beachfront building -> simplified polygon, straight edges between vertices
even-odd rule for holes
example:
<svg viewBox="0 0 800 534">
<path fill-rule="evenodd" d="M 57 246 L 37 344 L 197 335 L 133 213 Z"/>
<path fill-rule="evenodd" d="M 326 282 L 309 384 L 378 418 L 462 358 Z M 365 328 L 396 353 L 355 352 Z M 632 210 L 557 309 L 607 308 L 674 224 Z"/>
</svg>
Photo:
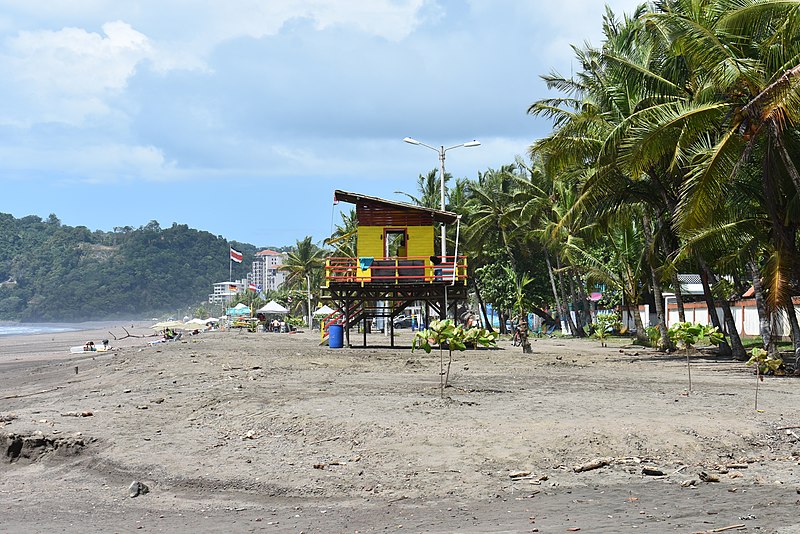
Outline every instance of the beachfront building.
<svg viewBox="0 0 800 534">
<path fill-rule="evenodd" d="M 285 264 L 288 254 L 267 249 L 256 253 L 251 267 L 251 271 L 248 276 L 250 282 L 261 288 L 262 291 L 270 291 L 278 289 L 284 282 L 286 277 L 286 273 L 280 269 Z"/>
<path fill-rule="evenodd" d="M 243 291 L 247 288 L 247 280 L 239 280 L 238 281 L 228 282 L 218 282 L 213 285 L 213 293 L 209 295 L 208 302 L 211 304 L 224 304 L 231 301 L 236 294 Z"/>
<path fill-rule="evenodd" d="M 394 320 L 408 308 L 418 304 L 425 310 L 424 317 L 456 317 L 459 304 L 467 301 L 467 257 L 458 254 L 457 242 L 452 255 L 442 256 L 435 251 L 435 225 L 442 224 L 457 226 L 459 222 L 458 214 L 339 190 L 335 190 L 334 201 L 355 204 L 357 223 L 356 258 L 327 258 L 325 272 L 326 298 L 330 299 L 336 312 L 327 318 L 324 325 L 339 324 L 344 327 L 344 336 L 349 346 L 349 328 L 363 322 L 364 344 L 372 319 L 384 319 L 390 334 L 391 344 L 394 345 Z"/>
</svg>

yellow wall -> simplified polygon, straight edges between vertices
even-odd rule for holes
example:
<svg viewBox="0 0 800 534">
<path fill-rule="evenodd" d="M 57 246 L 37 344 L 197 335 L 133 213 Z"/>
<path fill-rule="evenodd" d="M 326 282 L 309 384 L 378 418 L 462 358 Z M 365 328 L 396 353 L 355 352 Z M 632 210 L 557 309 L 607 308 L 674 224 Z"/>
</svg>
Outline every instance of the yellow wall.
<svg viewBox="0 0 800 534">
<path fill-rule="evenodd" d="M 434 228 L 431 226 L 411 226 L 405 227 L 408 237 L 406 244 L 407 256 L 412 257 L 417 256 L 428 257 L 434 254 Z M 382 258 L 384 255 L 384 249 L 383 234 L 386 227 L 359 226 L 358 230 L 357 247 L 357 255 L 360 257 L 367 257 Z M 403 227 L 390 226 L 391 229 L 402 229 Z"/>
<path fill-rule="evenodd" d="M 383 242 L 382 238 L 383 232 L 383 227 L 375 227 L 359 226 L 357 237 L 357 255 L 360 257 L 366 257 L 383 258 Z"/>
<path fill-rule="evenodd" d="M 408 235 L 408 239 L 406 245 L 408 256 L 419 256 L 428 257 L 434 254 L 434 227 L 430 226 L 414 226 L 407 227 Z"/>
</svg>

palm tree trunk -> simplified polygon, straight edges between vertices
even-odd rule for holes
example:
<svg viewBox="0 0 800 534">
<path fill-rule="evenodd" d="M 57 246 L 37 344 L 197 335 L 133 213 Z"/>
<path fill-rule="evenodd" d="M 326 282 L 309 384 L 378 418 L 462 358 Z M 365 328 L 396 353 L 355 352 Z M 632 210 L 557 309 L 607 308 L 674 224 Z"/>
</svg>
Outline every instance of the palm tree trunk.
<svg viewBox="0 0 800 534">
<path fill-rule="evenodd" d="M 585 311 L 582 304 L 584 301 L 580 299 L 576 290 L 575 278 L 571 270 L 568 274 L 571 298 L 575 312 L 576 327 L 573 334 L 579 337 L 586 337 L 586 333 L 583 327 L 585 326 L 584 315 Z"/>
<path fill-rule="evenodd" d="M 642 321 L 638 308 L 638 302 L 639 298 L 638 287 L 639 282 L 637 277 L 631 271 L 629 267 L 624 267 L 620 279 L 623 285 L 622 290 L 624 296 L 628 298 L 628 309 L 626 310 L 630 315 L 630 308 L 633 307 L 634 326 L 636 331 L 636 338 L 638 342 L 646 345 L 649 341 L 649 339 Z"/>
<path fill-rule="evenodd" d="M 487 313 L 485 304 L 482 297 L 478 283 L 477 278 L 474 273 L 470 276 L 479 306 L 484 319 L 485 328 L 490 332 L 494 332 L 493 328 L 490 321 Z"/>
<path fill-rule="evenodd" d="M 682 296 L 682 291 L 680 286 L 680 282 L 677 270 L 672 272 L 672 281 L 675 289 L 674 289 L 679 319 L 680 322 L 686 322 L 686 318 L 684 302 Z"/>
<path fill-rule="evenodd" d="M 716 309 L 716 305 L 709 280 L 709 276 L 710 272 L 705 262 L 702 258 L 698 258 L 700 266 L 700 276 L 704 291 L 704 296 L 707 306 L 708 314 L 713 326 L 724 336 L 725 334 L 718 316 Z M 723 337 L 723 341 L 721 342 L 719 351 L 722 356 L 730 356 L 732 351 L 726 337 Z"/>
<path fill-rule="evenodd" d="M 759 319 L 759 331 L 762 338 L 762 348 L 767 352 L 770 357 L 774 357 L 777 351 L 775 340 L 771 326 L 772 322 L 770 317 L 770 313 L 768 310 L 761 280 L 761 275 L 758 266 L 755 261 L 750 261 L 749 265 L 751 272 L 757 311 Z"/>
<path fill-rule="evenodd" d="M 647 248 L 651 252 L 647 254 L 647 263 L 650 273 L 651 286 L 653 291 L 657 318 L 658 322 L 657 326 L 660 334 L 660 340 L 659 344 L 662 349 L 670 349 L 672 346 L 666 325 L 662 286 L 655 266 L 653 266 L 655 245 L 649 214 L 645 211 L 643 214 L 643 222 L 642 227 Z"/>
<path fill-rule="evenodd" d="M 720 301 L 720 305 L 723 311 L 723 315 L 726 328 L 730 341 L 730 346 L 732 351 L 732 355 L 736 360 L 747 361 L 747 355 L 741 340 L 741 337 L 736 326 L 732 311 L 729 302 L 727 298 Z M 710 282 L 715 285 L 719 282 L 716 275 L 704 265 L 707 270 L 708 277 Z"/>
<path fill-rule="evenodd" d="M 665 349 L 673 348 L 670 340 L 666 322 L 665 308 L 663 298 L 662 287 L 655 270 L 652 266 L 650 266 L 651 276 L 651 281 L 654 295 L 655 305 L 658 323 L 658 327 L 660 334 L 660 346 Z"/>
<path fill-rule="evenodd" d="M 571 334 L 571 335 L 576 336 L 577 334 L 576 330 L 577 330 L 576 326 L 569 309 L 567 302 L 565 283 L 563 277 L 563 273 L 561 269 L 560 261 L 557 257 L 557 266 L 559 270 L 558 275 L 559 287 L 561 291 L 562 302 L 564 307 L 563 311 L 566 317 L 566 321 Z M 562 315 L 562 322 L 563 320 L 564 315 Z"/>
<path fill-rule="evenodd" d="M 628 312 L 630 315 L 632 306 L 633 312 L 634 324 L 636 331 L 636 337 L 637 341 L 644 343 L 648 341 L 648 337 L 641 317 L 637 303 L 632 303 L 634 304 L 629 305 Z"/>
<path fill-rule="evenodd" d="M 550 280 L 551 286 L 556 304 L 556 308 L 559 312 L 559 314 L 563 314 L 563 310 L 556 286 L 554 274 L 551 262 L 547 251 L 545 248 L 544 252 Z"/>
<path fill-rule="evenodd" d="M 785 311 L 790 326 L 793 345 L 793 349 L 795 357 L 794 367 L 796 370 L 799 362 L 800 364 L 800 325 L 798 322 L 794 304 L 794 303 L 790 295 L 786 297 Z"/>
<path fill-rule="evenodd" d="M 575 277 L 578 295 L 578 302 L 580 302 L 582 328 L 592 323 L 592 315 L 590 307 L 590 299 L 588 294 L 587 294 L 585 285 L 581 280 L 580 276 L 576 272 Z"/>
</svg>

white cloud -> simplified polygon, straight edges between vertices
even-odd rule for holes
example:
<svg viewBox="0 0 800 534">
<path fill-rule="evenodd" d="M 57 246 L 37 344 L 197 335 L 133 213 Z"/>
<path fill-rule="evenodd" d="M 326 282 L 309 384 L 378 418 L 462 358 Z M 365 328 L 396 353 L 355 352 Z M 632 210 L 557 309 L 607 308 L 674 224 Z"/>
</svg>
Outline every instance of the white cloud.
<svg viewBox="0 0 800 534">
<path fill-rule="evenodd" d="M 146 145 L 126 145 L 112 142 L 108 143 L 87 144 L 79 147 L 74 146 L 44 147 L 26 147 L 0 148 L 0 156 L 3 162 L 3 173 L 12 178 L 18 171 L 31 170 L 31 162 L 37 162 L 36 172 L 45 175 L 61 175 L 63 180 L 76 182 L 97 183 L 136 181 L 161 181 L 172 178 L 175 171 L 173 163 L 167 160 L 161 150 L 155 147 Z"/>
<path fill-rule="evenodd" d="M 18 98 L 29 106 L 25 113 L 27 122 L 61 122 L 79 125 L 87 116 L 107 114 L 110 110 L 105 98 L 121 93 L 135 72 L 138 64 L 152 56 L 153 50 L 147 37 L 126 23 L 118 21 L 103 24 L 103 35 L 78 28 L 67 28 L 57 31 L 24 31 L 7 40 L 6 50 L 1 60 L 6 81 Z M 4 122 L 14 122 L 14 110 L 9 107 L 0 119 Z"/>
</svg>

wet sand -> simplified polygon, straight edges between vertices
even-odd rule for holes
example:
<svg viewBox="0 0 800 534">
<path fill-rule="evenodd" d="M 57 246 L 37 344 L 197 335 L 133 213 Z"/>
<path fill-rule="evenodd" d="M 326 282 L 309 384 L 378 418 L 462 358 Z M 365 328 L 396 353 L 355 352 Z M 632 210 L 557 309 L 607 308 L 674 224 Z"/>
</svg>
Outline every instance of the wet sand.
<svg viewBox="0 0 800 534">
<path fill-rule="evenodd" d="M 395 349 L 372 347 L 335 350 L 319 346 L 317 333 L 283 334 L 212 332 L 152 346 L 149 338 L 112 339 L 113 353 L 70 355 L 68 347 L 109 337 L 107 330 L 0 339 L 0 426 L 6 457 L 0 469 L 0 532 L 158 531 L 163 532 L 567 532 L 699 532 L 741 525 L 729 531 L 799 532 L 800 442 L 800 417 L 796 378 L 767 378 L 760 386 L 758 412 L 754 408 L 755 378 L 743 364 L 698 354 L 692 358 L 693 392 L 687 395 L 686 357 L 618 344 L 603 349 L 594 341 L 537 338 L 530 356 L 502 341 L 498 349 L 456 353 L 444 399 L 439 392 L 439 353 L 410 352 L 411 333 L 402 330 Z M 134 480 L 148 485 L 149 493 L 132 498 L 127 491 Z M 134 335 L 151 335 L 146 325 L 124 326 Z M 608 465 L 584 471 L 576 468 L 599 458 Z M 385 337 L 371 333 L 369 345 L 388 345 Z"/>
</svg>

